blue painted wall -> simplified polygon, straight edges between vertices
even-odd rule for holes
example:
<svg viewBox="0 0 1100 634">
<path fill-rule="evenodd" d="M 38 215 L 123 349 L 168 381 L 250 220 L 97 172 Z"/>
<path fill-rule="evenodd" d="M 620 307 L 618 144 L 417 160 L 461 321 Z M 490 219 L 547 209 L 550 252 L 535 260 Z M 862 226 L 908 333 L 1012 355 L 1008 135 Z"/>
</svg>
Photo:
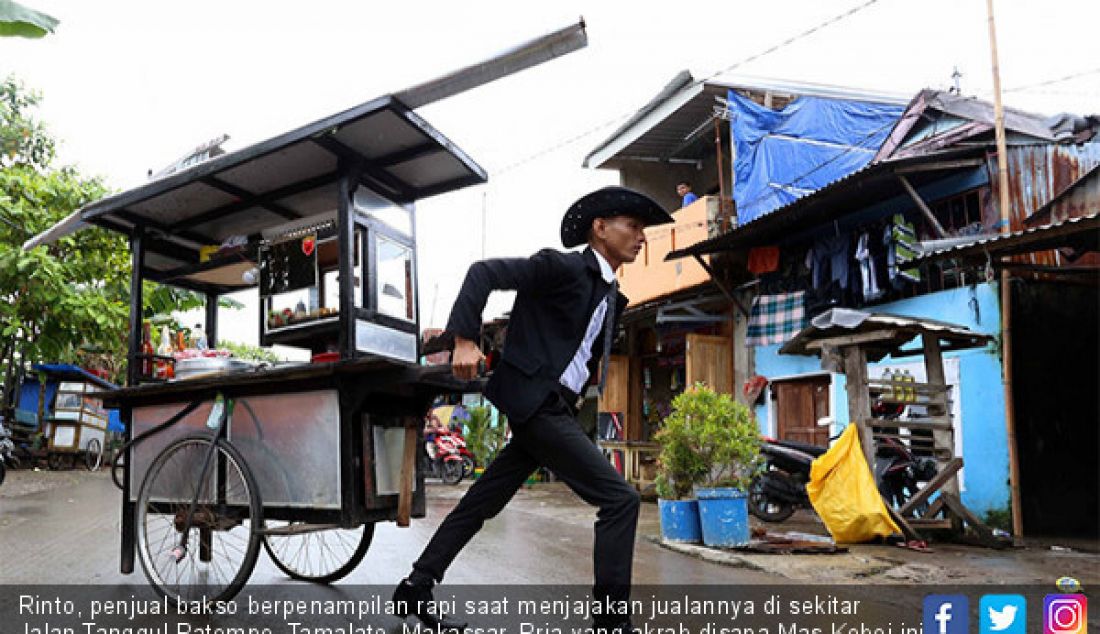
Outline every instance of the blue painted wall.
<svg viewBox="0 0 1100 634">
<path fill-rule="evenodd" d="M 1010 500 L 1007 439 L 1004 417 L 1004 397 L 1000 357 L 992 345 L 986 348 L 949 353 L 945 357 L 958 357 L 961 388 L 962 439 L 964 467 L 963 502 L 980 516 L 988 510 L 1006 508 Z M 874 312 L 933 319 L 967 327 L 997 337 L 1000 333 L 999 291 L 996 285 L 984 284 L 944 291 L 871 307 Z M 770 379 L 821 371 L 819 358 L 778 354 L 780 345 L 755 347 L 755 372 Z M 834 375 L 832 406 L 836 420 L 835 434 L 849 423 L 844 375 Z M 768 417 L 766 405 L 755 408 L 762 431 L 767 431 Z M 913 357 L 895 361 L 888 357 L 877 364 L 887 366 L 913 362 Z"/>
</svg>

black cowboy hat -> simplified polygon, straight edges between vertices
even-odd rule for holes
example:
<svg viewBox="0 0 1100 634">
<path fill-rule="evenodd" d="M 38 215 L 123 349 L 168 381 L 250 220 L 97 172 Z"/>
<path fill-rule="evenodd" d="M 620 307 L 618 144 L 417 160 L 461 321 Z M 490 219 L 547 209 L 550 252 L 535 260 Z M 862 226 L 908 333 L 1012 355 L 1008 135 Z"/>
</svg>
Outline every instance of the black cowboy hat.
<svg viewBox="0 0 1100 634">
<path fill-rule="evenodd" d="M 648 226 L 674 222 L 673 218 L 656 202 L 642 193 L 623 187 L 609 186 L 590 193 L 582 197 L 572 204 L 563 217 L 561 229 L 561 237 L 564 247 L 570 248 L 583 244 L 588 240 L 588 234 L 594 219 L 625 215 L 635 217 L 641 220 Z"/>
</svg>

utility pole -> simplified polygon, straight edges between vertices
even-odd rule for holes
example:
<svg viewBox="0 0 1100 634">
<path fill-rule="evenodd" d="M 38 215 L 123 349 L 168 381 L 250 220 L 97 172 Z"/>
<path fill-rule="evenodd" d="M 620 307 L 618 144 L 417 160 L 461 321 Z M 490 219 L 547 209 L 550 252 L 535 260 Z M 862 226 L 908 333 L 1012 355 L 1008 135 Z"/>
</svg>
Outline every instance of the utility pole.
<svg viewBox="0 0 1100 634">
<path fill-rule="evenodd" d="M 1009 269 L 1002 268 L 1000 281 L 1001 301 L 1002 355 L 1006 435 L 1010 472 L 1010 494 L 1014 540 L 1017 546 L 1022 544 L 1023 532 L 1015 422 L 1015 412 L 1013 390 L 1012 302 Z M 998 57 L 994 16 L 993 0 L 987 0 L 988 23 L 992 66 L 994 101 L 995 135 L 998 162 L 998 191 L 1002 234 L 1011 233 L 1011 214 L 1007 172 L 1008 166 Z"/>
</svg>

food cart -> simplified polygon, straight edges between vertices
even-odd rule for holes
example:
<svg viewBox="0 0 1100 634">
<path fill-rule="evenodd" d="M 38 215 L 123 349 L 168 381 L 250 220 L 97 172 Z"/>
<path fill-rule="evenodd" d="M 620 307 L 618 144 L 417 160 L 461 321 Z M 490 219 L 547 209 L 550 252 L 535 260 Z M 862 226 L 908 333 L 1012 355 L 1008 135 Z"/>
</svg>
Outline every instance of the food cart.
<svg viewBox="0 0 1100 634">
<path fill-rule="evenodd" d="M 28 249 L 86 223 L 126 234 L 132 254 L 128 387 L 104 394 L 106 404 L 120 408 L 128 440 L 113 472 L 122 491 L 121 572 L 132 573 L 136 555 L 156 592 L 170 598 L 224 600 L 234 596 L 248 579 L 262 546 L 280 569 L 295 579 L 329 582 L 347 575 L 367 553 L 376 521 L 395 521 L 401 526 L 425 513 L 424 475 L 416 468 L 423 416 L 434 398 L 446 392 L 473 392 L 480 386 L 454 380 L 448 367 L 420 366 L 415 201 L 486 181 L 486 172 L 413 109 L 582 47 L 586 43 L 583 21 L 439 79 L 374 100 L 233 153 L 218 156 L 92 204 L 24 245 Z M 146 279 L 206 294 L 205 334 L 211 348 L 218 343 L 218 296 L 244 289 L 258 289 L 261 306 L 256 316 L 262 345 L 281 344 L 310 350 L 314 363 L 245 369 L 218 368 L 179 380 L 157 380 L 142 371 L 165 359 L 142 354 L 142 284 Z"/>
<path fill-rule="evenodd" d="M 32 373 L 23 380 L 14 414 L 13 433 L 16 443 L 28 447 L 34 444 L 33 437 L 41 434 L 41 443 L 38 449 L 28 449 L 32 456 L 45 457 L 51 469 L 71 467 L 80 459 L 89 470 L 97 470 L 102 462 L 109 432 L 121 432 L 122 428 L 116 412 L 105 409 L 101 401 L 103 391 L 117 389 L 116 385 L 90 373 L 77 366 L 66 364 L 37 364 L 32 367 Z"/>
</svg>

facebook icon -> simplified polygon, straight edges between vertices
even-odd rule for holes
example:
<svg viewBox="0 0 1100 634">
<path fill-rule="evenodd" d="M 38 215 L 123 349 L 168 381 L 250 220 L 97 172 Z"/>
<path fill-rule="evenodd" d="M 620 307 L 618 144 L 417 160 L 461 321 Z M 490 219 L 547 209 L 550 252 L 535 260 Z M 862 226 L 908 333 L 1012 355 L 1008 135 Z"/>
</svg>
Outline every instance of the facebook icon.
<svg viewBox="0 0 1100 634">
<path fill-rule="evenodd" d="M 923 607 L 923 634 L 968 634 L 968 615 L 969 609 L 967 596 L 962 595 L 929 595 L 924 598 Z"/>
</svg>

